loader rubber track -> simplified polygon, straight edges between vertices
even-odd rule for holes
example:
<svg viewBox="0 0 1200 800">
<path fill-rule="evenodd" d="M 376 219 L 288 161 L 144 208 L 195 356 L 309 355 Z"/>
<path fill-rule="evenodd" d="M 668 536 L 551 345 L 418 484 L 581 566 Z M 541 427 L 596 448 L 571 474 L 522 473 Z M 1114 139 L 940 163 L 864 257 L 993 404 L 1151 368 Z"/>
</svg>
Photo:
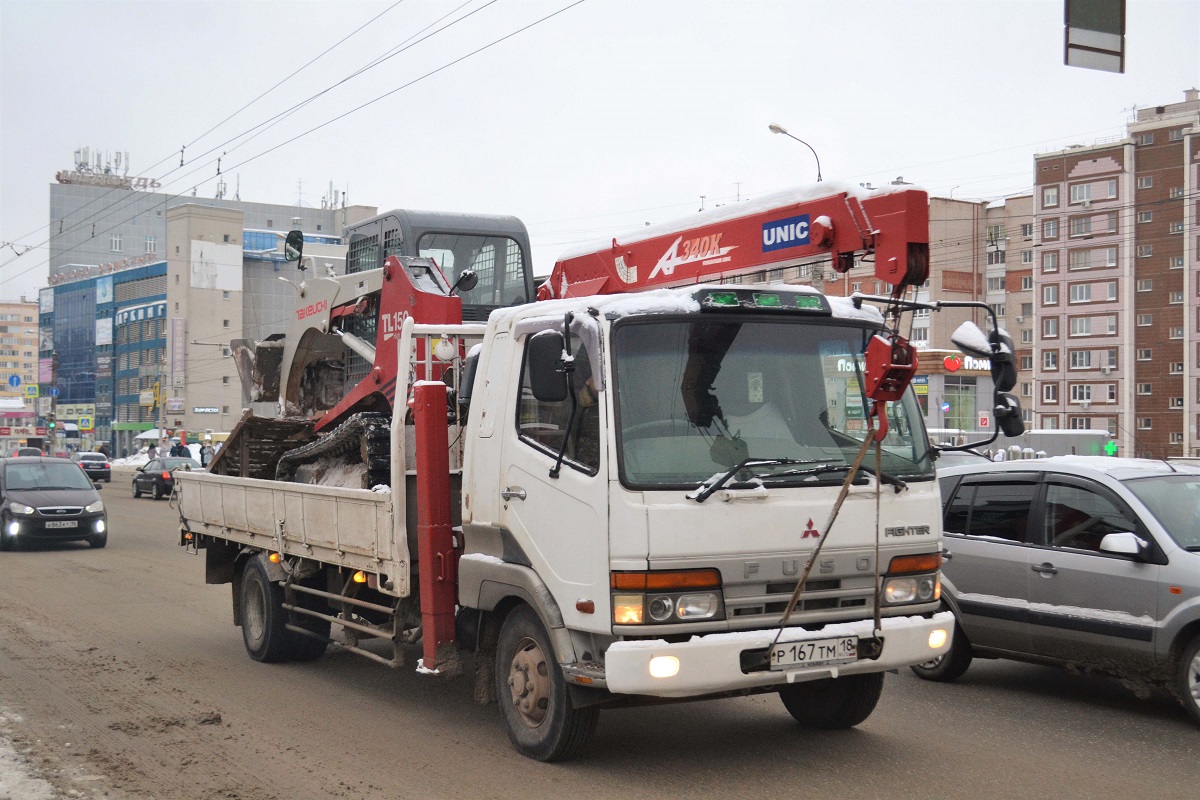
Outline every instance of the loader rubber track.
<svg viewBox="0 0 1200 800">
<path fill-rule="evenodd" d="M 321 459 L 344 457 L 367 465 L 367 488 L 379 485 L 390 485 L 390 415 L 376 412 L 363 412 L 350 417 L 332 431 L 312 442 L 284 453 L 279 459 L 276 469 L 276 481 L 294 481 L 297 468 L 301 465 Z"/>
</svg>

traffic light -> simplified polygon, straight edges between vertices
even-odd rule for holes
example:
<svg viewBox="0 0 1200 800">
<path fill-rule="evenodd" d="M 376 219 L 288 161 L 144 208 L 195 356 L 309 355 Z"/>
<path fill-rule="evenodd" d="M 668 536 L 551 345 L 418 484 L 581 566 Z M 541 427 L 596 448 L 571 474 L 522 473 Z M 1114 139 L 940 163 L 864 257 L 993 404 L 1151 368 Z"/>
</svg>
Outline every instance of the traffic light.
<svg viewBox="0 0 1200 800">
<path fill-rule="evenodd" d="M 47 418 L 47 427 L 50 431 L 54 431 L 57 427 L 56 416 L 55 414 L 50 414 Z"/>
</svg>

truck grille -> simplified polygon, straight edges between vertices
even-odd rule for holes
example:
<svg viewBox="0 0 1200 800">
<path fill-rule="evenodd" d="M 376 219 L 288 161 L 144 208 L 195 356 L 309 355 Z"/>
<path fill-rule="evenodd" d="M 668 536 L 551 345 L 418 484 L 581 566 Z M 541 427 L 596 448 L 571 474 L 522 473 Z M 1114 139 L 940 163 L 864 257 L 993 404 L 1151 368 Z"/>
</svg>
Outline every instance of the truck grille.
<svg viewBox="0 0 1200 800">
<path fill-rule="evenodd" d="M 832 614 L 836 619 L 838 610 L 846 610 L 846 616 L 858 616 L 858 610 L 873 603 L 873 578 L 869 576 L 856 576 L 842 579 L 816 579 L 807 581 L 791 619 L 791 623 L 803 624 L 806 619 L 819 616 L 822 621 L 828 621 Z M 789 601 L 796 584 L 784 581 L 768 583 L 725 585 L 725 601 L 727 616 L 742 623 L 758 622 L 776 624 Z"/>
</svg>

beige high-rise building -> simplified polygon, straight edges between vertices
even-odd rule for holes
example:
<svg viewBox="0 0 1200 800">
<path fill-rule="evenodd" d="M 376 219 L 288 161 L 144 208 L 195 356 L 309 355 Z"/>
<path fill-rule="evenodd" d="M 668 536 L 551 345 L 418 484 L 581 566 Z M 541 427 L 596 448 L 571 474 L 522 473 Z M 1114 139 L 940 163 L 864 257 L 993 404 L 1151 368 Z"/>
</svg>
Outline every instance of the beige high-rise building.
<svg viewBox="0 0 1200 800">
<path fill-rule="evenodd" d="M 18 302 L 0 302 L 0 427 L 0 451 L 5 452 L 36 436 L 38 375 L 38 302 L 22 300 Z"/>
</svg>

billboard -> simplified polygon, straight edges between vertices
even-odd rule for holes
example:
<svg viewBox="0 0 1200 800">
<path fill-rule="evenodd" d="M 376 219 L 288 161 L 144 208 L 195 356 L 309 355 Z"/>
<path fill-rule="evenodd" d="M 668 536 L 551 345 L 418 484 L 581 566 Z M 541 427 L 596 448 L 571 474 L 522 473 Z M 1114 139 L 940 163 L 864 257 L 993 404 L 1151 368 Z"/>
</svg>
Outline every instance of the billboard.
<svg viewBox="0 0 1200 800">
<path fill-rule="evenodd" d="M 51 288 L 44 288 L 39 291 L 39 312 L 45 314 L 54 312 L 54 290 Z"/>
<path fill-rule="evenodd" d="M 113 345 L 113 318 L 101 318 L 95 320 L 95 346 Z"/>
</svg>

